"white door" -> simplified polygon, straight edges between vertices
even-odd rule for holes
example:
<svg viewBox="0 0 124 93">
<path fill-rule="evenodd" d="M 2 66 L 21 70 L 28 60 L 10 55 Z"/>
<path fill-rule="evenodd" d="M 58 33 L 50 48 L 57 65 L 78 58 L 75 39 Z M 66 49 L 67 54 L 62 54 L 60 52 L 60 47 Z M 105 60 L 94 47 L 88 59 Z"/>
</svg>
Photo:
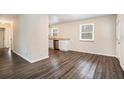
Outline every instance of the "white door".
<svg viewBox="0 0 124 93">
<path fill-rule="evenodd" d="M 119 60 L 120 60 L 120 51 L 121 53 L 120 48 L 120 25 L 119 18 L 117 18 L 116 23 L 116 54 Z"/>
<path fill-rule="evenodd" d="M 0 29 L 0 48 L 4 48 L 4 29 Z"/>
</svg>

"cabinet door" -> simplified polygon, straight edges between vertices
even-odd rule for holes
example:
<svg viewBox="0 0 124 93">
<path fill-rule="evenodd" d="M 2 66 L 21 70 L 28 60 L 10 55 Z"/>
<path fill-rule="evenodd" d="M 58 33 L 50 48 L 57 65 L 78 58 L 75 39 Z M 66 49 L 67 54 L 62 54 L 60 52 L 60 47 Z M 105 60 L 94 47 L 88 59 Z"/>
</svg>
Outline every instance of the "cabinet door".
<svg viewBox="0 0 124 93">
<path fill-rule="evenodd" d="M 53 49 L 53 40 L 49 40 L 49 48 L 52 49 Z"/>
<path fill-rule="evenodd" d="M 63 51 L 68 51 L 69 49 L 69 41 L 67 40 L 60 40 L 59 43 L 59 49 Z"/>
<path fill-rule="evenodd" d="M 54 49 L 60 50 L 59 49 L 59 40 L 54 40 Z"/>
</svg>

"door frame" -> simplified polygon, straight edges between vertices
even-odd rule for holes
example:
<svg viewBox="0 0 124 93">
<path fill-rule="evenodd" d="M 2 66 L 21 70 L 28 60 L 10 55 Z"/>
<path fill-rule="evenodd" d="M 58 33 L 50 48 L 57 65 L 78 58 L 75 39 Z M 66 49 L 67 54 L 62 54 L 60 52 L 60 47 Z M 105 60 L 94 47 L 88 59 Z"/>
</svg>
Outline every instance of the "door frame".
<svg viewBox="0 0 124 93">
<path fill-rule="evenodd" d="M 3 47 L 1 48 L 5 48 L 5 28 L 4 27 L 0 27 L 0 28 L 4 29 L 3 32 Z"/>
<path fill-rule="evenodd" d="M 119 53 L 121 52 L 120 49 L 120 25 L 119 18 L 117 16 L 116 23 L 116 55 L 119 60 L 120 60 L 121 55 L 120 57 L 121 54 Z"/>
</svg>

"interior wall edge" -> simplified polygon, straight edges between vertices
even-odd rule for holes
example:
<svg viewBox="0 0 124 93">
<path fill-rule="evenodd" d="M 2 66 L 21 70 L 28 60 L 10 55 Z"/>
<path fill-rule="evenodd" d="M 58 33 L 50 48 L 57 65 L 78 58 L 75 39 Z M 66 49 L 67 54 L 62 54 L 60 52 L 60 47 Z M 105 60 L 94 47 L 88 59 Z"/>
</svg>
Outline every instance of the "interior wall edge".
<svg viewBox="0 0 124 93">
<path fill-rule="evenodd" d="M 32 60 L 31 59 L 30 63 L 35 63 L 45 59 L 49 58 L 49 56 L 46 56 L 38 59 Z"/>
<path fill-rule="evenodd" d="M 31 63 L 34 63 L 42 60 L 45 59 L 49 58 L 49 56 L 46 56 L 38 59 L 32 60 L 29 59 L 22 55 L 23 54 L 18 53 L 14 50 L 11 51 L 16 54 L 27 61 Z"/>
<path fill-rule="evenodd" d="M 21 54 L 17 52 L 14 50 L 11 51 L 16 54 L 27 61 L 31 63 L 32 61 Z"/>
</svg>

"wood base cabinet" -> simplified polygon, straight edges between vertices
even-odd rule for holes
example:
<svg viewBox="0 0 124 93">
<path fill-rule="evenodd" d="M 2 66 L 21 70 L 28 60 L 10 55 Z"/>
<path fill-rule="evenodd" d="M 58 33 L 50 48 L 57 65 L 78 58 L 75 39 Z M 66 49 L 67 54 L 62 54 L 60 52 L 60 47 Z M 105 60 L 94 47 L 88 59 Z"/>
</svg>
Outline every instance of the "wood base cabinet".
<svg viewBox="0 0 124 93">
<path fill-rule="evenodd" d="M 70 45 L 69 42 L 70 44 L 69 40 L 59 40 L 59 49 L 62 51 L 68 51 L 70 49 Z"/>
<path fill-rule="evenodd" d="M 53 43 L 54 46 L 54 49 L 57 50 L 59 50 L 59 40 L 53 40 L 54 45 Z"/>
</svg>

